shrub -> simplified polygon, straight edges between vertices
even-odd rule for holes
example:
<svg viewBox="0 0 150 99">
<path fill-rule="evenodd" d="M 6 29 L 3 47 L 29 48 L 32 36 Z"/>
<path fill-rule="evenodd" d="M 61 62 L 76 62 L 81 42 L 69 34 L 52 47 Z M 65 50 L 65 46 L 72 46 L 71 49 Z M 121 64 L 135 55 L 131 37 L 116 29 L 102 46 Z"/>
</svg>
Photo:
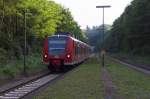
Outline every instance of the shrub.
<svg viewBox="0 0 150 99">
<path fill-rule="evenodd" d="M 0 48 L 0 66 L 2 66 L 2 65 L 7 63 L 7 53 L 4 49 Z"/>
<path fill-rule="evenodd" d="M 11 78 L 14 78 L 15 76 L 15 71 L 14 70 L 9 68 L 9 67 L 5 68 L 4 67 L 3 72 L 4 74 Z"/>
</svg>

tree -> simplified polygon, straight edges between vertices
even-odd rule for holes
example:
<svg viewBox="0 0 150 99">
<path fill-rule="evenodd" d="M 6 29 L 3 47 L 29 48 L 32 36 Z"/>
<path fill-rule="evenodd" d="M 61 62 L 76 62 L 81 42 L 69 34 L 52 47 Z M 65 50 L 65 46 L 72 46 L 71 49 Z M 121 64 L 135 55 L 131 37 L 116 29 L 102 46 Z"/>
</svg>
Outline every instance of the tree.
<svg viewBox="0 0 150 99">
<path fill-rule="evenodd" d="M 125 10 L 121 16 L 113 23 L 113 27 L 111 31 L 109 32 L 111 33 L 109 37 L 106 41 L 107 43 L 109 40 L 108 46 L 109 44 L 109 50 L 110 48 L 115 49 L 119 52 L 120 51 L 135 54 L 143 54 L 150 53 L 150 44 L 147 42 L 149 42 L 150 34 L 149 35 L 150 29 L 149 30 L 150 24 L 150 18 L 149 20 L 150 14 L 149 10 L 150 8 L 150 2 L 147 0 L 135 0 L 130 4 L 132 5 L 127 6 Z M 113 43 L 115 45 L 112 45 L 112 41 Z"/>
</svg>

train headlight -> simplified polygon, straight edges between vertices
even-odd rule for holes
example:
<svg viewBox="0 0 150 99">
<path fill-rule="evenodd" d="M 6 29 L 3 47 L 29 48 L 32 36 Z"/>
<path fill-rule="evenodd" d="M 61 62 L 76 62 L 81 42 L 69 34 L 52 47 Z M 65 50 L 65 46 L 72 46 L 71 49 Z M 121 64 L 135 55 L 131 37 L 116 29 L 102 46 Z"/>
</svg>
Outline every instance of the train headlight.
<svg viewBox="0 0 150 99">
<path fill-rule="evenodd" d="M 46 54 L 43 56 L 46 58 L 49 56 Z"/>
<path fill-rule="evenodd" d="M 66 55 L 67 58 L 71 58 L 71 55 L 69 54 Z"/>
</svg>

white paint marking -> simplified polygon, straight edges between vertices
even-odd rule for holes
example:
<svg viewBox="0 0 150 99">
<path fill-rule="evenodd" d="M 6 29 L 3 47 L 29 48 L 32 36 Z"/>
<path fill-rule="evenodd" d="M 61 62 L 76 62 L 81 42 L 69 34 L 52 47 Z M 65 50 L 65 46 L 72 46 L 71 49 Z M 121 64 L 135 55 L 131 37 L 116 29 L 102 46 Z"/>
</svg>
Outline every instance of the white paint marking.
<svg viewBox="0 0 150 99">
<path fill-rule="evenodd" d="M 12 92 L 8 92 L 11 94 L 25 94 L 29 92 L 18 92 L 14 91 Z"/>
<path fill-rule="evenodd" d="M 19 99 L 19 97 L 10 97 L 0 96 L 0 99 Z"/>
<path fill-rule="evenodd" d="M 25 89 L 30 90 L 35 89 L 35 87 L 22 87 L 18 89 L 21 90 L 27 90 Z"/>
<path fill-rule="evenodd" d="M 15 92 L 31 92 L 31 90 L 22 90 L 16 89 Z"/>
<path fill-rule="evenodd" d="M 10 97 L 19 97 L 25 95 L 23 94 L 7 94 L 9 93 L 5 94 L 5 96 Z"/>
</svg>

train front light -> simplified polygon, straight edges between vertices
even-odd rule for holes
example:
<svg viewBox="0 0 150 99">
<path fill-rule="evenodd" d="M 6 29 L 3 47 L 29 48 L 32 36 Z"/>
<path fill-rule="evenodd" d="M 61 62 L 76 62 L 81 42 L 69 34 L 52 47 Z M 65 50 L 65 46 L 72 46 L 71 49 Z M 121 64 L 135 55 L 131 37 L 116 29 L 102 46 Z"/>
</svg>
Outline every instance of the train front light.
<svg viewBox="0 0 150 99">
<path fill-rule="evenodd" d="M 70 56 L 72 55 L 68 54 L 66 56 L 68 59 L 72 57 Z"/>
<path fill-rule="evenodd" d="M 47 58 L 49 56 L 46 54 L 45 53 L 44 58 Z"/>
</svg>

